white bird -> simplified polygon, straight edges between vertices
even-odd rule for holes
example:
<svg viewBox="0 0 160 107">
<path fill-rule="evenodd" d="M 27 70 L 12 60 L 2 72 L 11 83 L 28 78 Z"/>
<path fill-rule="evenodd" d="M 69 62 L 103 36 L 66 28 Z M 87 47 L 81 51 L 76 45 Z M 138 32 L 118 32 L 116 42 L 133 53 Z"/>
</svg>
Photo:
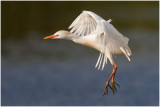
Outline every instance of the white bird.
<svg viewBox="0 0 160 107">
<path fill-rule="evenodd" d="M 116 89 L 115 85 L 120 86 L 114 81 L 115 73 L 116 75 L 117 66 L 113 59 L 113 55 L 122 54 L 124 54 L 127 58 L 130 62 L 130 60 L 129 56 L 131 55 L 131 51 L 129 47 L 128 48 L 128 43 L 129 39 L 117 31 L 111 23 L 110 25 L 111 19 L 110 19 L 107 21 L 102 18 L 96 14 L 90 11 L 83 11 L 72 23 L 69 27 L 69 29 L 71 29 L 70 33 L 69 31 L 62 30 L 58 31 L 53 35 L 48 36 L 43 39 L 65 39 L 72 40 L 73 42 L 88 46 L 100 51 L 100 54 L 96 64 L 95 67 L 96 68 L 103 70 L 103 69 L 106 63 L 107 65 L 107 62 L 108 58 L 113 67 L 113 71 L 106 83 L 105 86 L 103 94 L 103 96 L 108 93 L 108 85 L 112 90 L 114 94 L 116 90 Z M 111 79 L 112 87 L 109 84 L 109 83 Z"/>
</svg>

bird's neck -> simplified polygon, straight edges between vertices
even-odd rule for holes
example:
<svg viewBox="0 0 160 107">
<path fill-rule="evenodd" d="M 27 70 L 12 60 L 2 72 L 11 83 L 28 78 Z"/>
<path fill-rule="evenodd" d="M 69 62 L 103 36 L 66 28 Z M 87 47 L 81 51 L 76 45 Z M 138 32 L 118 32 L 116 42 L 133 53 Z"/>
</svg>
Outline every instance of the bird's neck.
<svg viewBox="0 0 160 107">
<path fill-rule="evenodd" d="M 73 41 L 73 42 L 81 44 L 82 40 L 81 42 L 81 37 L 78 36 L 73 33 L 72 33 L 68 35 L 65 39 Z"/>
<path fill-rule="evenodd" d="M 75 41 L 77 39 L 75 35 L 72 33 L 68 34 L 65 38 L 65 39 Z"/>
</svg>

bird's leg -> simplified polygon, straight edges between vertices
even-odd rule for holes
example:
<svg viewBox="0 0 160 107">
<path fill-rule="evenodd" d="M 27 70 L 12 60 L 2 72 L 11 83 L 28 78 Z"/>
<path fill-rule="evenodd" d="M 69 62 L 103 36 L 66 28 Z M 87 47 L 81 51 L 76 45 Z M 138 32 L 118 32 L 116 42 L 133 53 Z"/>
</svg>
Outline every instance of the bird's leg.
<svg viewBox="0 0 160 107">
<path fill-rule="evenodd" d="M 112 84 L 112 89 L 113 95 L 116 91 L 116 89 L 115 84 L 120 87 L 114 80 L 115 74 L 116 74 L 117 66 L 114 62 L 113 65 L 113 70 L 112 74 L 113 74 L 111 82 Z"/>
<path fill-rule="evenodd" d="M 112 90 L 112 88 L 109 84 L 110 81 L 113 76 L 113 71 L 112 73 L 107 81 L 104 89 L 103 96 L 107 94 L 108 94 L 108 85 Z"/>
<path fill-rule="evenodd" d="M 115 83 L 118 87 L 119 85 L 114 81 L 115 74 L 117 69 L 117 65 L 115 63 L 113 63 L 113 71 L 106 83 L 105 88 L 103 93 L 103 97 L 105 95 L 108 93 L 108 86 L 112 89 L 113 93 L 115 93 L 116 90 L 116 88 L 115 88 Z M 112 84 L 112 87 L 109 85 L 110 79 Z M 112 80 L 111 79 L 112 79 Z"/>
</svg>

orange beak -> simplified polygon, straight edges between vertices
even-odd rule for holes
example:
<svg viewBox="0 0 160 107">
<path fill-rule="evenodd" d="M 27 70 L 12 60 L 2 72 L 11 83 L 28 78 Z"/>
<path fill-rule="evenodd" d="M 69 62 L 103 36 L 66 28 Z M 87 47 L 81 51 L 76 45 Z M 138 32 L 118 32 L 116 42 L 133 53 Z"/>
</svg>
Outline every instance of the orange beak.
<svg viewBox="0 0 160 107">
<path fill-rule="evenodd" d="M 51 35 L 49 36 L 48 36 L 42 39 L 51 39 L 56 37 L 60 35 Z"/>
</svg>

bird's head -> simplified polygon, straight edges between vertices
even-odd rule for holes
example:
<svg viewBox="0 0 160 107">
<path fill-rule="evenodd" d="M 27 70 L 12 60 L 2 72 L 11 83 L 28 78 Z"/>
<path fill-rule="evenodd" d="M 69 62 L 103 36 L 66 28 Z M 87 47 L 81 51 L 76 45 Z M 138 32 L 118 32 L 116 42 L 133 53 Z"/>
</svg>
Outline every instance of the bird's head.
<svg viewBox="0 0 160 107">
<path fill-rule="evenodd" d="M 54 34 L 46 37 L 43 39 L 68 39 L 68 38 L 71 33 L 70 32 L 63 30 L 59 30 L 61 31 L 58 31 Z"/>
</svg>

